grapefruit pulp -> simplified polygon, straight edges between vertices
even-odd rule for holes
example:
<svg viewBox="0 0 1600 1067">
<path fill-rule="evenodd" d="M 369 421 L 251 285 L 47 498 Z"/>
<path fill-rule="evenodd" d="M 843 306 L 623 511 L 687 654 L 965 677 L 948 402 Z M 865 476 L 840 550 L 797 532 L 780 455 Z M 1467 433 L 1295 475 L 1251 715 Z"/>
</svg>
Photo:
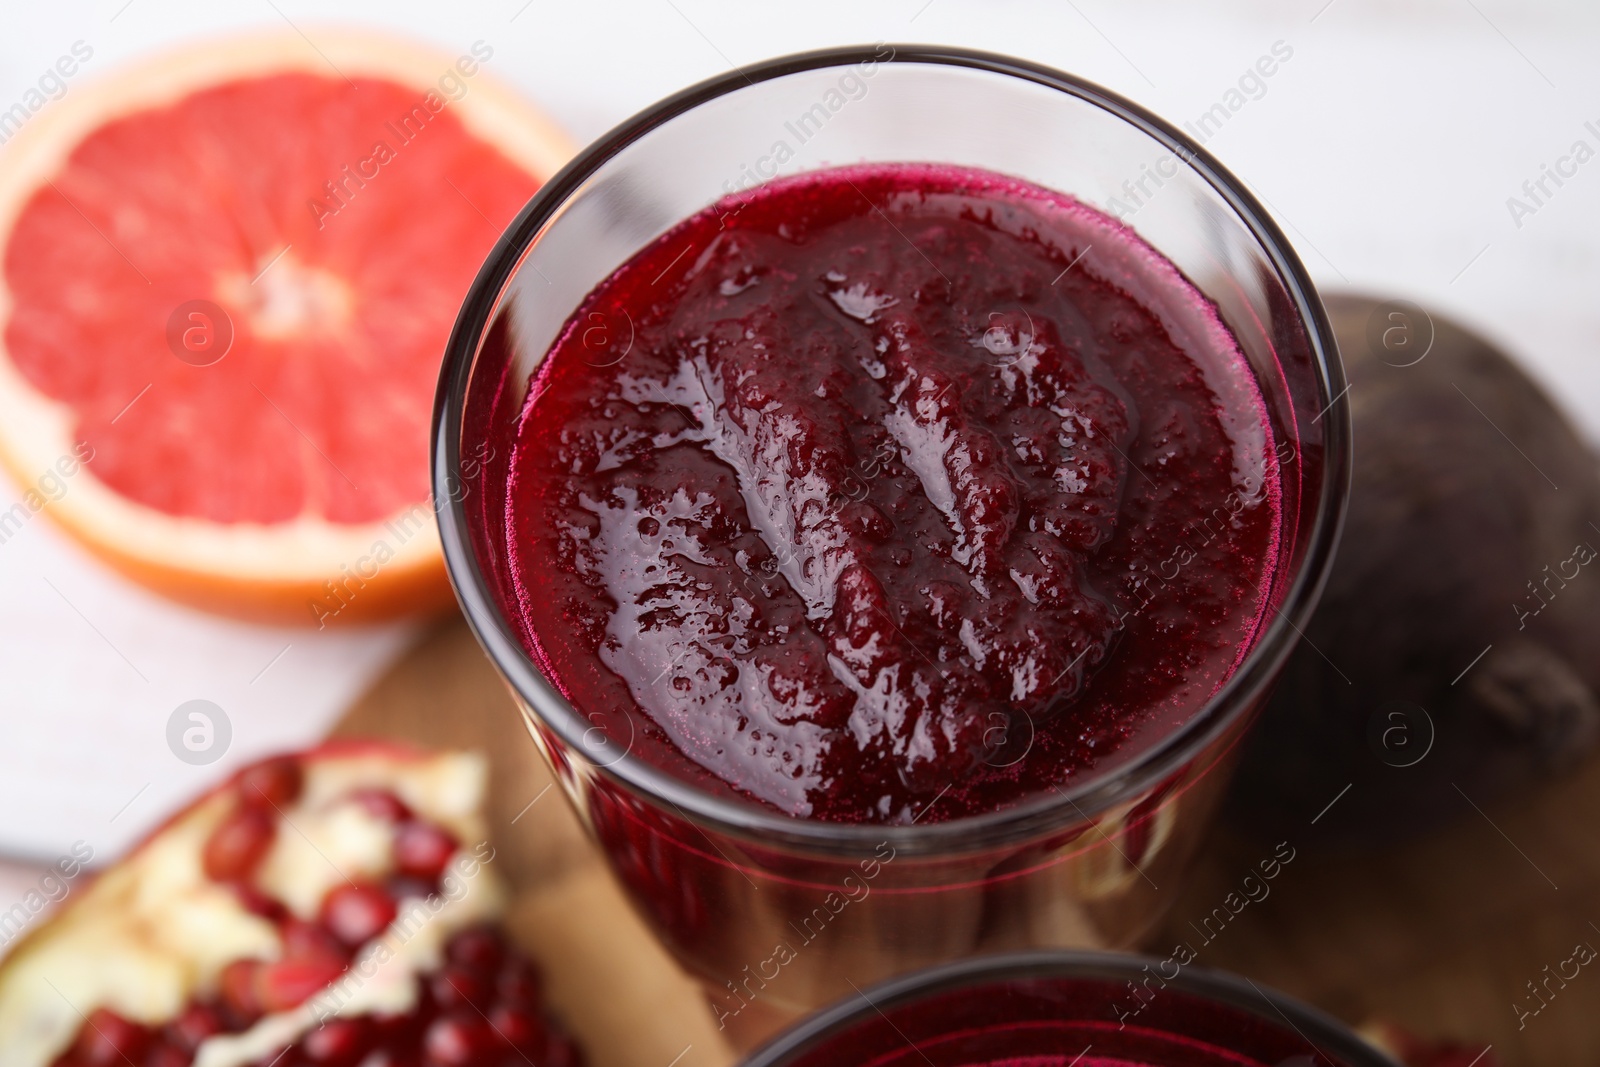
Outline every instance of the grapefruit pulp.
<svg viewBox="0 0 1600 1067">
<path fill-rule="evenodd" d="M 135 579 L 187 603 L 244 617 L 324 625 L 441 603 L 449 599 L 429 494 L 428 429 L 440 357 L 461 299 L 502 229 L 571 151 L 565 137 L 536 111 L 492 82 L 493 48 L 479 41 L 458 57 L 370 36 L 316 31 L 204 44 L 79 90 L 33 119 L 0 154 L 0 326 L 0 460 L 26 488 L 52 470 L 51 494 L 26 494 L 21 509 L 44 508 L 90 550 Z M 28 514 L 0 513 L 0 533 L 12 534 Z"/>
</svg>

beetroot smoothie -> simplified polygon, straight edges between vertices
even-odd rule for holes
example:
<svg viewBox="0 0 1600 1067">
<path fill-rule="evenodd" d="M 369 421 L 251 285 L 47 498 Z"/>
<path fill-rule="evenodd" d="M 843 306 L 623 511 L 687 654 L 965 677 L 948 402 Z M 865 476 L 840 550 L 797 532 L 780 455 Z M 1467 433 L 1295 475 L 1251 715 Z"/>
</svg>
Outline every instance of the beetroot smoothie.
<svg viewBox="0 0 1600 1067">
<path fill-rule="evenodd" d="M 1165 260 L 1114 220 L 1062 195 L 983 171 L 907 164 L 830 169 L 768 184 L 699 213 L 643 249 L 589 295 L 548 354 L 525 403 L 504 488 L 508 560 L 523 643 L 569 702 L 640 757 L 707 790 L 810 819 L 855 823 L 935 822 L 988 811 L 1113 768 L 1186 721 L 1229 679 L 1261 630 L 1280 519 L 1276 452 L 1256 381 L 1213 307 Z"/>
<path fill-rule="evenodd" d="M 1128 998 L 1129 976 L 1138 977 L 1142 960 L 1131 957 L 1058 957 L 1032 954 L 975 960 L 903 978 L 890 989 L 879 988 L 841 1003 L 802 1023 L 749 1058 L 747 1067 L 1382 1067 L 1389 1062 L 1340 1025 L 1274 993 L 1219 972 L 1180 976 L 1176 983 L 1141 991 L 1148 999 L 1137 1016 L 1118 1019 L 1117 1003 Z"/>
</svg>

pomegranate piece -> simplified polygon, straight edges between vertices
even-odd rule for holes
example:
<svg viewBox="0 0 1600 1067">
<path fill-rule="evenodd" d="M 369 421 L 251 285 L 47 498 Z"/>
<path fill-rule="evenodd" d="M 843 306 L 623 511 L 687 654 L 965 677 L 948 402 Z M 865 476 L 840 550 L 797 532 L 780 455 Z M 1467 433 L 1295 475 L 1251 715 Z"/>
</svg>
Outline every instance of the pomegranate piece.
<svg viewBox="0 0 1600 1067">
<path fill-rule="evenodd" d="M 346 884 L 333 888 L 323 900 L 319 917 L 321 924 L 347 946 L 356 948 L 382 933 L 394 919 L 397 912 L 396 902 L 380 887 L 369 884 Z"/>
<path fill-rule="evenodd" d="M 453 835 L 433 824 L 419 821 L 406 821 L 399 826 L 394 843 L 394 856 L 397 867 L 401 874 L 424 879 L 438 879 L 459 844 Z"/>
<path fill-rule="evenodd" d="M 435 1020 L 426 1031 L 423 1042 L 424 1062 L 431 1067 L 468 1067 L 496 1050 L 502 1043 L 485 1018 L 469 1010 L 443 1016 Z"/>
<path fill-rule="evenodd" d="M 126 1062 L 137 1063 L 151 1045 L 153 1036 L 149 1029 L 106 1008 L 97 1008 L 88 1015 L 71 1052 L 73 1059 L 86 1067 L 109 1067 Z"/>
<path fill-rule="evenodd" d="M 216 881 L 231 882 L 243 881 L 251 877 L 271 846 L 276 835 L 276 821 L 270 813 L 257 808 L 241 806 L 233 811 L 212 833 L 204 845 L 202 856 L 203 869 L 208 877 Z"/>
<path fill-rule="evenodd" d="M 292 803 L 300 796 L 304 782 L 303 770 L 298 759 L 286 756 L 268 760 L 246 769 L 237 781 L 241 801 L 247 806 L 279 809 Z"/>
<path fill-rule="evenodd" d="M 265 764 L 239 780 L 238 789 L 257 798 L 229 797 L 223 818 L 199 845 L 204 872 L 234 894 L 240 908 L 272 924 L 282 951 L 271 958 L 238 958 L 223 964 L 215 986 L 150 1027 L 103 1008 L 86 1019 L 51 1067 L 192 1067 L 215 1040 L 246 1032 L 266 1018 L 304 1010 L 349 971 L 354 954 L 387 932 L 399 911 L 396 887 L 411 886 L 419 893 L 438 891 L 438 872 L 457 846 L 455 837 L 416 816 L 391 791 L 359 790 L 331 800 L 357 803 L 395 829 L 398 870 L 383 881 L 339 884 L 326 893 L 314 918 L 303 918 L 253 884 L 253 877 L 275 836 L 279 819 L 272 806 L 292 803 L 303 791 L 300 762 L 286 759 Z M 578 1061 L 575 1049 L 541 1010 L 537 971 L 513 949 L 500 928 L 487 924 L 447 932 L 439 966 L 419 976 L 422 992 L 408 1013 L 323 1016 L 285 1045 L 263 1050 L 251 1067 L 522 1067 L 557 1067 Z M 97 965 L 89 951 L 82 965 Z"/>
</svg>

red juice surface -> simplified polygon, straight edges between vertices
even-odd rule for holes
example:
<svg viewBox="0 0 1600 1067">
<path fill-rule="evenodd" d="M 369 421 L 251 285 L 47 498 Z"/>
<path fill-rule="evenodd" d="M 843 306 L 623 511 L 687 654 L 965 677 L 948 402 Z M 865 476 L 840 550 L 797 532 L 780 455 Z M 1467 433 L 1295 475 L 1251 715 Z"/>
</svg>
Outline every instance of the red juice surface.
<svg viewBox="0 0 1600 1067">
<path fill-rule="evenodd" d="M 1120 1059 L 1098 1057 L 1072 1056 L 1067 1054 L 1014 1057 L 963 1064 L 960 1067 L 1162 1067 L 1157 1065 Z"/>
<path fill-rule="evenodd" d="M 1154 1067 L 1154 1065 L 1145 1064 L 1119 1059 L 1109 1059 L 1102 1057 L 1072 1057 L 1062 1054 L 1057 1055 L 1016 1057 L 972 1064 L 968 1067 Z"/>
<path fill-rule="evenodd" d="M 1336 1067 L 1349 1061 L 1328 1056 L 1326 1040 L 1317 1045 L 1286 1015 L 1267 1016 L 1275 1007 L 1264 999 L 1256 1011 L 1154 982 L 1049 976 L 974 982 L 887 1004 L 864 1003 L 858 1017 L 824 1031 L 781 1059 L 754 1055 L 752 1063 L 780 1063 L 785 1067 L 1289 1067 Z"/>
<path fill-rule="evenodd" d="M 521 415 L 505 493 L 510 566 L 525 645 L 574 706 L 640 757 L 702 787 L 802 817 L 845 822 L 936 821 L 989 811 L 1116 766 L 1193 716 L 1229 677 L 1255 639 L 1276 558 L 1278 495 L 1272 438 L 1255 380 L 1213 307 L 1172 266 L 1121 225 L 1072 199 L 984 171 L 908 164 L 835 168 L 769 184 L 697 214 L 644 249 L 591 293 L 548 353 Z"/>
</svg>

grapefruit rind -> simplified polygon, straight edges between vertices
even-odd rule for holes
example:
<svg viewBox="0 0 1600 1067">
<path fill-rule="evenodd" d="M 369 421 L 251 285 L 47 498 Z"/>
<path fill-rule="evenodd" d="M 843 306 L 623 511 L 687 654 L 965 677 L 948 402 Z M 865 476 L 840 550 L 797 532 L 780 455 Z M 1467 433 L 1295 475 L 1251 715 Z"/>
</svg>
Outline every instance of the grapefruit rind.
<svg viewBox="0 0 1600 1067">
<path fill-rule="evenodd" d="M 310 515 L 278 524 L 225 524 L 173 515 L 136 503 L 107 487 L 86 465 L 65 479 L 66 487 L 47 502 L 37 494 L 0 513 L 0 533 L 10 537 L 34 510 L 44 510 L 96 555 L 135 581 L 192 606 L 259 621 L 318 625 L 367 620 L 444 606 L 451 598 L 430 501 L 420 501 L 381 522 L 348 526 Z M 384 78 L 427 93 L 457 62 L 448 53 L 365 32 L 316 29 L 310 39 L 287 32 L 201 43 L 139 64 L 74 90 L 21 130 L 0 152 L 0 234 L 9 234 L 28 199 L 63 167 L 74 148 L 95 129 L 120 117 L 173 103 L 198 90 L 233 80 L 297 70 L 327 76 Z M 37 391 L 22 377 L 5 352 L 3 338 L 12 307 L 11 293 L 0 275 L 0 462 L 26 492 L 74 452 L 74 409 Z M 466 94 L 449 105 L 468 132 L 490 144 L 542 182 L 562 166 L 574 151 L 570 140 L 548 118 L 479 69 Z"/>
</svg>

